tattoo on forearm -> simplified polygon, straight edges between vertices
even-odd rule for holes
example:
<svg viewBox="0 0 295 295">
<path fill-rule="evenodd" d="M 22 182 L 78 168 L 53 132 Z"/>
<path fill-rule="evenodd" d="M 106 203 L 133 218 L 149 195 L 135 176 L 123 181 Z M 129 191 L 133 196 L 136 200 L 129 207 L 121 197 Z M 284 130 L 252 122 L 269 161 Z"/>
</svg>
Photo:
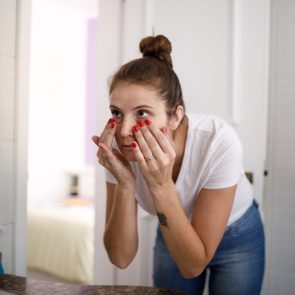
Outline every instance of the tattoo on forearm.
<svg viewBox="0 0 295 295">
<path fill-rule="evenodd" d="M 163 226 L 169 227 L 168 226 L 167 217 L 162 213 L 157 213 L 158 219 L 159 219 L 159 223 Z"/>
</svg>

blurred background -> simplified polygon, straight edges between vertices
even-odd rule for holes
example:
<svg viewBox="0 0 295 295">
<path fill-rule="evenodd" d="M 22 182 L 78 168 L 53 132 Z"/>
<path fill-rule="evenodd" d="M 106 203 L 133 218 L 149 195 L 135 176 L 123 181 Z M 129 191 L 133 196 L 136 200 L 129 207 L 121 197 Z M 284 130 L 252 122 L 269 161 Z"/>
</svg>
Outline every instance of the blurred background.
<svg viewBox="0 0 295 295">
<path fill-rule="evenodd" d="M 244 147 L 244 167 L 252 181 L 255 196 L 259 203 L 266 229 L 267 245 L 267 267 L 263 294 L 293 294 L 295 290 L 295 260 L 293 249 L 295 240 L 292 225 L 295 215 L 294 191 L 292 185 L 294 181 L 295 109 L 294 95 L 295 63 L 293 52 L 295 48 L 295 2 L 291 0 L 183 0 L 22 0 L 0 0 L 0 248 L 5 272 L 53 281 L 104 284 L 152 285 L 152 250 L 157 221 L 143 211 L 139 211 L 140 248 L 135 261 L 125 270 L 119 270 L 110 264 L 102 244 L 102 236 L 104 225 L 105 193 L 104 171 L 96 162 L 96 149 L 90 138 L 94 134 L 99 134 L 109 117 L 107 80 L 120 65 L 139 56 L 138 44 L 142 38 L 153 33 L 166 35 L 172 41 L 174 68 L 180 79 L 188 112 L 209 113 L 223 117 L 237 130 Z"/>
</svg>

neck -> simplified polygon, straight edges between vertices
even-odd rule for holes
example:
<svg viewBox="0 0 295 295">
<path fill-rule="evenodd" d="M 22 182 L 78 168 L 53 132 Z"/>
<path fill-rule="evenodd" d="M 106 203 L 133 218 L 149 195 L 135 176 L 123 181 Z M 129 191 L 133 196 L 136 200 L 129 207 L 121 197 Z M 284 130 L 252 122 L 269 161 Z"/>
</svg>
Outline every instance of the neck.
<svg viewBox="0 0 295 295">
<path fill-rule="evenodd" d="M 171 142 L 176 152 L 177 156 L 183 156 L 186 140 L 187 133 L 188 127 L 188 119 L 185 114 L 177 129 L 172 133 L 171 138 Z"/>
<path fill-rule="evenodd" d="M 186 116 L 185 115 L 177 129 L 173 132 L 171 140 L 174 149 L 176 153 L 176 156 L 173 169 L 173 180 L 176 182 L 181 166 L 184 154 L 186 143 L 187 134 L 188 126 L 188 120 Z"/>
</svg>

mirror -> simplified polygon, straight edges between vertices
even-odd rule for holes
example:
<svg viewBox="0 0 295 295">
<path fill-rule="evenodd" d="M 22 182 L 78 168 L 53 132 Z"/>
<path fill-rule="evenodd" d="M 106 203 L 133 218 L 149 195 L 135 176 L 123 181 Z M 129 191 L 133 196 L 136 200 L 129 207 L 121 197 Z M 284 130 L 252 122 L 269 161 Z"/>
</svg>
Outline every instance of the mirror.
<svg viewBox="0 0 295 295">
<path fill-rule="evenodd" d="M 95 119 L 100 130 L 103 128 L 108 111 L 107 107 L 105 86 L 107 79 L 118 65 L 138 56 L 138 42 L 145 35 L 151 34 L 153 26 L 155 34 L 166 34 L 173 43 L 173 54 L 174 68 L 181 80 L 188 111 L 212 113 L 222 116 L 234 126 L 241 136 L 245 147 L 245 169 L 254 173 L 254 194 L 263 197 L 263 178 L 261 173 L 265 157 L 265 126 L 259 122 L 266 122 L 266 110 L 264 106 L 268 98 L 264 90 L 267 85 L 268 66 L 263 62 L 268 48 L 267 13 L 256 3 L 249 2 L 242 7 L 238 5 L 238 1 L 139 1 L 135 0 L 115 1 L 100 1 L 102 9 L 98 17 L 97 0 L 53 1 L 33 1 L 32 27 L 30 117 L 29 178 L 29 213 L 36 209 L 31 218 L 50 219 L 52 229 L 54 214 L 61 215 L 68 221 L 72 215 L 61 211 L 71 206 L 73 214 L 84 221 L 82 212 L 77 213 L 77 204 L 82 210 L 93 207 L 88 201 L 92 199 L 94 194 L 94 183 L 95 149 L 90 140 L 90 136 L 96 132 Z M 137 262 L 127 271 L 112 270 L 117 284 L 126 284 L 135 279 L 142 284 L 151 284 L 151 261 L 153 241 L 152 220 L 143 212 L 139 221 L 148 234 L 144 235 Z M 95 60 L 96 45 L 91 43 L 93 34 L 99 37 L 102 56 Z M 32 244 L 32 253 L 37 255 L 42 246 L 38 244 L 39 237 L 34 240 L 29 233 L 28 237 Z M 52 262 L 53 257 L 48 249 L 43 266 Z M 97 19 L 103 23 L 100 34 L 95 31 Z M 255 130 L 257 136 L 253 145 L 252 133 L 248 130 Z M 99 75 L 100 87 L 91 79 Z M 92 272 L 92 266 L 83 265 L 84 270 Z M 50 243 L 55 244 L 59 238 L 55 237 Z M 259 65 L 260 71 L 251 71 Z M 59 220 L 54 227 L 60 228 Z M 254 114 L 253 110 L 264 110 Z M 259 15 L 253 21 L 252 15 Z M 64 246 L 67 253 L 71 249 Z M 66 231 L 72 231 L 71 225 Z M 66 262 L 74 269 L 72 263 Z M 97 94 L 98 101 L 94 102 Z M 98 265 L 103 269 L 105 265 Z"/>
</svg>

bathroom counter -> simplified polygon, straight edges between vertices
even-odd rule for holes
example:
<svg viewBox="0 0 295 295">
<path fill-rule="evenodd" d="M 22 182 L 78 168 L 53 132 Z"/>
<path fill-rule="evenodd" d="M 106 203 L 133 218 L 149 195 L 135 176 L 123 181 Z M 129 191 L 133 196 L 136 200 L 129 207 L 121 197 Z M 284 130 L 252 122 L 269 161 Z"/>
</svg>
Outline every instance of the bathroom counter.
<svg viewBox="0 0 295 295">
<path fill-rule="evenodd" d="M 146 294 L 153 295 L 166 295 L 170 294 L 175 295 L 184 295 L 185 293 L 167 289 L 155 288 L 151 287 L 133 286 L 110 286 L 88 285 L 84 285 L 61 283 L 54 283 L 46 281 L 31 279 L 27 279 L 23 277 L 22 277 L 7 274 L 0 276 L 0 295 L 9 294 L 36 295 L 40 295 L 44 294 L 49 295 L 90 295 L 95 294 L 102 295 L 106 294 L 109 295 L 132 294 L 138 294 L 142 295 Z"/>
</svg>

